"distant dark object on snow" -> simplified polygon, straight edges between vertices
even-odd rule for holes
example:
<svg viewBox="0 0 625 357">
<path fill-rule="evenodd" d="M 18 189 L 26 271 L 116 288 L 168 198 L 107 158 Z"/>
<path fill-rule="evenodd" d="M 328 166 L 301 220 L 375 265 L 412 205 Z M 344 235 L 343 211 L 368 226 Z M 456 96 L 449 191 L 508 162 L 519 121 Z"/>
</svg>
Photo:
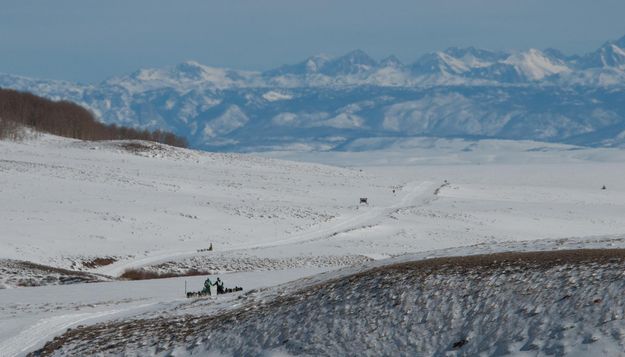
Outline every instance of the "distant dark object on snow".
<svg viewBox="0 0 625 357">
<path fill-rule="evenodd" d="M 197 249 L 197 252 L 203 252 L 212 251 L 213 249 L 212 243 L 209 244 L 211 245 L 207 248 L 203 248 Z"/>
<path fill-rule="evenodd" d="M 364 197 L 366 198 L 362 198 L 361 196 L 360 200 L 360 204 L 367 204 L 368 206 L 368 198 Z"/>
<path fill-rule="evenodd" d="M 452 345 L 452 349 L 458 349 L 464 346 L 469 341 L 466 339 L 462 339 L 456 342 Z"/>
<path fill-rule="evenodd" d="M 603 185 L 602 188 L 602 190 L 606 190 L 607 189 L 605 185 Z"/>
</svg>

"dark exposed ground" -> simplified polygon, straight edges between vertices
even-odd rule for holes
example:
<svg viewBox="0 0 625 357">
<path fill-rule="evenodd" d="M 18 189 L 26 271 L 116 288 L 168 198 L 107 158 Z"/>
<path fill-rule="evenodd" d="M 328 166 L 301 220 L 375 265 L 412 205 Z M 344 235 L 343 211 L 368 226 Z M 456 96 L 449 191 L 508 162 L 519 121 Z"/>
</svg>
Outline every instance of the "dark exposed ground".
<svg viewBox="0 0 625 357">
<path fill-rule="evenodd" d="M 274 258 L 258 257 L 246 255 L 232 254 L 225 252 L 215 252 L 209 255 L 200 255 L 180 260 L 170 261 L 142 267 L 138 269 L 129 269 L 120 277 L 133 280 L 200 275 L 213 275 L 225 272 L 258 271 L 282 270 L 306 267 L 325 267 L 340 268 L 365 263 L 373 260 L 372 258 L 360 255 L 305 256 Z"/>
<path fill-rule="evenodd" d="M 58 268 L 25 261 L 6 259 L 0 259 L 0 282 L 8 286 L 17 287 L 24 287 L 50 285 L 56 285 L 110 281 L 109 277 L 96 274 Z"/>
<path fill-rule="evenodd" d="M 117 258 L 111 257 L 96 257 L 98 258 L 87 259 L 82 261 L 82 266 L 89 269 L 93 269 L 99 267 L 109 265 L 117 261 Z"/>
<path fill-rule="evenodd" d="M 155 272 L 143 269 L 127 269 L 120 277 L 121 279 L 134 280 L 160 279 L 167 278 L 189 276 L 211 275 L 212 272 L 202 271 L 191 269 L 186 271 L 174 273 L 163 273 Z"/>
<path fill-rule="evenodd" d="M 243 296 L 243 306 L 214 316 L 179 316 L 109 322 L 71 330 L 49 342 L 31 356 L 113 354 L 166 355 L 176 346 L 182 346 L 191 352 L 206 341 L 219 340 L 222 352 L 235 355 L 256 355 L 267 349 L 281 348 L 292 354 L 332 355 L 343 354 L 358 355 L 361 348 L 372 354 L 444 355 L 450 351 L 462 355 L 470 355 L 481 352 L 498 355 L 516 351 L 534 351 L 552 355 L 566 355 L 568 347 L 559 341 L 574 333 L 593 343 L 596 339 L 589 327 L 606 334 L 616 336 L 608 323 L 614 321 L 621 322 L 625 306 L 625 249 L 589 249 L 560 251 L 504 253 L 459 257 L 438 258 L 383 266 L 286 293 L 277 293 L 270 299 L 256 299 L 253 291 Z M 596 321 L 581 321 L 576 312 L 582 309 Z M 362 332 L 359 320 L 371 319 L 366 326 L 373 324 L 375 328 Z M 321 328 L 326 340 L 321 345 L 313 340 Z M 323 313 L 330 321 L 314 321 Z M 561 323 L 565 320 L 574 321 L 571 328 Z M 547 310 L 550 320 L 540 317 Z M 266 331 L 266 326 L 275 326 L 275 330 Z M 390 341 L 388 331 L 395 331 Z M 378 344 L 369 345 L 372 338 Z"/>
</svg>

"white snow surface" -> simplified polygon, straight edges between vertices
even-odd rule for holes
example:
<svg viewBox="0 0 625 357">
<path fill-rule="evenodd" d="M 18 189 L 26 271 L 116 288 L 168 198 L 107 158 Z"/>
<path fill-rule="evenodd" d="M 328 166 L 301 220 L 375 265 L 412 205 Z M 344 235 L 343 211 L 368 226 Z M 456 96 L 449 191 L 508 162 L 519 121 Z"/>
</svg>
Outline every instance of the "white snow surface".
<svg viewBox="0 0 625 357">
<path fill-rule="evenodd" d="M 594 247 L 625 247 L 625 187 L 621 186 L 625 170 L 625 152 L 614 149 L 584 149 L 571 146 L 526 142 L 413 139 L 376 151 L 341 153 L 265 153 L 278 157 L 335 164 L 296 162 L 251 155 L 205 153 L 142 142 L 86 142 L 45 135 L 21 142 L 0 141 L 0 259 L 16 259 L 53 266 L 117 276 L 129 268 L 184 270 L 191 267 L 221 275 L 227 286 L 243 286 L 245 290 L 272 286 L 341 267 L 357 265 L 351 268 L 286 285 L 285 295 L 294 289 L 381 265 L 430 257 L 514 250 L 539 250 Z M 24 355 L 71 327 L 113 319 L 185 313 L 208 315 L 237 306 L 237 294 L 191 303 L 183 297 L 185 279 L 197 291 L 204 277 L 128 281 L 26 288 L 0 289 L 0 356 Z M 99 257 L 113 257 L 115 263 L 90 269 L 84 263 Z M 360 197 L 368 197 L 368 205 L 358 203 Z M 203 251 L 212 243 L 214 252 Z"/>
</svg>

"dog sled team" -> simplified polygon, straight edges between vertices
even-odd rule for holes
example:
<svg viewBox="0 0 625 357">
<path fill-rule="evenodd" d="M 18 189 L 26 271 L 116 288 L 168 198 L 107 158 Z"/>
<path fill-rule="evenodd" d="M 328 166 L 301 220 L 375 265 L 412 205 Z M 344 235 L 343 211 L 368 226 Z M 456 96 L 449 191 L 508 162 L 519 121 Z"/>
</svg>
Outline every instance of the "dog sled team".
<svg viewBox="0 0 625 357">
<path fill-rule="evenodd" d="M 212 296 L 213 294 L 217 295 L 235 292 L 244 290 L 242 288 L 237 286 L 234 288 L 225 288 L 223 282 L 220 278 L 217 278 L 215 282 L 211 282 L 210 277 L 205 280 L 203 290 L 196 292 L 187 292 L 187 297 Z"/>
</svg>

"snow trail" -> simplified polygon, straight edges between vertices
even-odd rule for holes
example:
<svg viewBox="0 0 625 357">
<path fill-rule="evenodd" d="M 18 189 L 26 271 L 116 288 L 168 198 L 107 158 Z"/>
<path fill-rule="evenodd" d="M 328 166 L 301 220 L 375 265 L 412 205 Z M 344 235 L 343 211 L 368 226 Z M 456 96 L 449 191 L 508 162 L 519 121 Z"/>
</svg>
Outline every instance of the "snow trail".
<svg viewBox="0 0 625 357">
<path fill-rule="evenodd" d="M 225 249 L 222 251 L 230 251 L 258 249 L 325 239 L 341 232 L 359 228 L 379 220 L 398 209 L 410 206 L 427 205 L 434 197 L 434 192 L 438 184 L 428 181 L 415 181 L 407 183 L 404 188 L 407 192 L 398 202 L 390 206 L 382 207 L 363 207 L 363 212 L 343 217 L 326 226 L 320 226 L 306 232 L 295 234 L 289 237 L 269 242 L 254 244 L 243 244 Z M 192 251 L 186 250 L 178 252 L 168 251 L 133 260 L 124 260 L 98 268 L 95 272 L 111 276 L 120 276 L 124 271 L 152 264 L 160 263 L 173 258 L 181 258 L 195 256 L 199 254 L 196 250 Z"/>
<path fill-rule="evenodd" d="M 70 327 L 77 325 L 81 323 L 124 312 L 128 312 L 134 310 L 138 310 L 156 303 L 150 303 L 123 309 L 117 309 L 91 313 L 82 313 L 49 317 L 41 320 L 34 325 L 23 330 L 17 335 L 0 342 L 0 356 L 7 357 L 24 355 L 35 348 L 37 345 L 42 344 Z"/>
<path fill-rule="evenodd" d="M 433 193 L 435 184 L 431 182 L 411 182 L 405 186 L 408 190 L 407 194 L 403 196 L 398 203 L 387 207 L 366 207 L 364 212 L 339 221 L 332 225 L 300 234 L 296 234 L 289 238 L 266 243 L 244 246 L 237 249 L 253 249 L 271 247 L 279 245 L 298 243 L 326 238 L 333 235 L 344 231 L 351 230 L 370 224 L 399 208 L 417 205 L 417 199 L 422 197 L 421 204 L 427 204 Z"/>
</svg>

